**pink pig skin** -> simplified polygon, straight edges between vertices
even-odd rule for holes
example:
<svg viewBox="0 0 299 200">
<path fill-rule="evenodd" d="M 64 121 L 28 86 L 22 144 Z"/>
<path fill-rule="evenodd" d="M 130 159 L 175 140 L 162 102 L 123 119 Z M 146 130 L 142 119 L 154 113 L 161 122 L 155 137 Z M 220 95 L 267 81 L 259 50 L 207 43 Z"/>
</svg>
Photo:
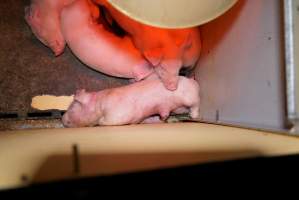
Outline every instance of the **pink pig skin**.
<svg viewBox="0 0 299 200">
<path fill-rule="evenodd" d="M 161 118 L 159 116 L 155 115 L 156 116 L 152 116 L 147 118 L 141 122 L 139 123 L 146 124 L 160 123 L 164 123 L 163 119 L 162 121 Z M 189 113 L 189 109 L 185 107 L 180 107 L 182 108 L 179 108 L 175 110 L 172 111 L 172 113 L 179 114 L 185 114 Z"/>
<path fill-rule="evenodd" d="M 198 27 L 181 29 L 166 29 L 145 25 L 132 19 L 121 13 L 111 6 L 107 0 L 92 0 L 95 2 L 106 7 L 114 19 L 118 22 L 120 26 L 128 32 L 131 36 L 135 46 L 139 49 L 151 64 L 155 65 L 155 70 L 168 90 L 175 90 L 177 86 L 179 70 L 184 66 L 193 67 L 197 61 L 199 57 L 201 49 L 200 35 Z"/>
<path fill-rule="evenodd" d="M 150 75 L 153 71 L 152 65 L 145 60 L 140 53 L 134 46 L 130 38 L 128 37 L 121 38 L 108 31 L 100 24 L 97 21 L 100 15 L 98 7 L 89 0 L 76 0 L 76 1 L 63 9 L 61 16 L 61 27 L 67 43 L 71 50 L 83 63 L 96 70 L 112 76 L 127 78 L 133 78 L 138 81 Z"/>
<path fill-rule="evenodd" d="M 195 80 L 180 76 L 177 90 L 173 91 L 167 90 L 158 78 L 150 78 L 126 86 L 110 89 L 103 90 L 99 92 L 85 92 L 85 90 L 78 91 L 74 98 L 74 100 L 64 115 L 62 120 L 64 125 L 67 127 L 79 127 L 101 125 L 120 125 L 141 123 L 158 122 L 157 117 L 149 118 L 154 115 L 159 114 L 162 120 L 166 119 L 172 111 L 183 113 L 189 108 L 191 117 L 194 118 L 198 118 L 199 114 L 199 105 L 200 101 L 199 92 L 199 85 Z"/>
<path fill-rule="evenodd" d="M 42 43 L 50 48 L 54 53 L 57 56 L 63 53 L 65 46 L 65 41 L 60 28 L 60 14 L 63 7 L 73 2 L 75 0 L 31 0 L 31 5 L 25 7 L 25 19 L 34 34 Z"/>
</svg>

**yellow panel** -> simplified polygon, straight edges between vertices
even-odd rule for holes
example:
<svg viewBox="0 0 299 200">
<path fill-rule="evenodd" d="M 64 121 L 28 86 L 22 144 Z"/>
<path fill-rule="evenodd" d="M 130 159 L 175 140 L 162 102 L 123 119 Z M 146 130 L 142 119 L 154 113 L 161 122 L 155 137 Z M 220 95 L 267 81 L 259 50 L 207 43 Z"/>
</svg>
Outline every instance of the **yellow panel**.
<svg viewBox="0 0 299 200">
<path fill-rule="evenodd" d="M 103 127 L 68 129 L 54 129 L 32 130 L 0 132 L 0 188 L 19 187 L 29 183 L 79 177 L 74 172 L 72 153 L 72 145 L 77 144 L 79 149 L 80 167 L 80 176 L 89 176 L 158 168 L 163 167 L 230 159 L 234 158 L 291 154 L 299 152 L 299 138 L 264 132 L 233 127 L 196 123 L 175 123 L 171 124 L 136 125 L 108 127 Z"/>
<path fill-rule="evenodd" d="M 138 21 L 139 21 L 145 24 L 167 28 L 181 28 L 197 26 L 212 20 L 216 18 L 225 12 L 233 6 L 238 0 L 170 0 L 125 0 L 108 0 L 116 9 Z"/>
</svg>

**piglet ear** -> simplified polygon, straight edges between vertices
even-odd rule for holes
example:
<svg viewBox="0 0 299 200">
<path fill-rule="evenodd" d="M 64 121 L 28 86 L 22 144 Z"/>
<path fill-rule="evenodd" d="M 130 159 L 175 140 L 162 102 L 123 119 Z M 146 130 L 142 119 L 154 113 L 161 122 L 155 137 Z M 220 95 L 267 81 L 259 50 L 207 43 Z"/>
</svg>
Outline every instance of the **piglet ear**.
<svg viewBox="0 0 299 200">
<path fill-rule="evenodd" d="M 143 53 L 145 57 L 152 65 L 157 66 L 160 64 L 163 58 L 163 54 L 162 49 L 163 48 L 160 47 L 156 48 L 144 51 Z"/>
<path fill-rule="evenodd" d="M 89 99 L 87 94 L 85 90 L 86 89 L 81 89 L 83 90 L 77 90 L 75 96 L 74 95 L 74 100 L 75 100 L 81 103 L 82 104 L 87 104 Z"/>
</svg>

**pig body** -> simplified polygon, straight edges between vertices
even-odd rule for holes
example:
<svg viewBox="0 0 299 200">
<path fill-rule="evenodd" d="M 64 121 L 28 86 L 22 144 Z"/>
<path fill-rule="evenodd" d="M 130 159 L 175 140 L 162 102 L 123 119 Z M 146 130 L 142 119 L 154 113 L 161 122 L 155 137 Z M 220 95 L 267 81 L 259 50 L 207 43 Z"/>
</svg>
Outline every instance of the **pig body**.
<svg viewBox="0 0 299 200">
<path fill-rule="evenodd" d="M 193 68 L 196 64 L 199 58 L 201 51 L 201 40 L 200 31 L 198 27 L 194 27 L 194 28 L 183 29 L 179 29 L 170 31 L 171 37 L 172 37 L 176 40 L 178 44 L 181 44 L 184 48 L 182 54 L 182 59 L 183 67 L 189 68 Z"/>
<path fill-rule="evenodd" d="M 73 2 L 75 0 L 31 0 L 31 5 L 25 7 L 25 19 L 31 28 L 32 31 L 37 38 L 45 45 L 52 49 L 52 50 L 56 56 L 60 55 L 63 51 L 65 46 L 65 41 L 60 28 L 60 14 L 64 6 L 65 6 Z"/>
<path fill-rule="evenodd" d="M 123 14 L 110 5 L 106 0 L 93 0 L 97 3 L 106 7 L 114 19 L 118 22 L 120 26 L 128 32 L 131 36 L 135 46 L 139 49 L 149 62 L 155 66 L 155 70 L 168 90 L 175 90 L 177 86 L 179 70 L 184 66 L 187 67 L 193 67 L 199 58 L 201 48 L 200 35 L 198 27 L 182 29 L 166 29 L 145 25 L 134 20 Z"/>
<path fill-rule="evenodd" d="M 185 112 L 189 107 L 190 111 L 190 116 L 193 118 L 197 118 L 199 114 L 199 85 L 195 80 L 180 76 L 177 90 L 173 91 L 167 90 L 161 81 L 157 78 L 146 79 L 129 85 L 117 88 L 103 90 L 99 92 L 92 92 L 88 93 L 83 90 L 80 91 L 75 95 L 74 100 L 63 117 L 63 124 L 67 127 L 76 127 L 100 125 L 120 125 L 142 123 L 159 122 L 159 118 L 151 116 L 158 114 L 162 120 L 166 119 L 172 111 L 180 113 Z"/>
<path fill-rule="evenodd" d="M 103 25 L 98 23 L 97 20 L 99 18 L 100 14 L 98 7 L 89 0 L 77 0 L 63 9 L 61 16 L 61 26 L 62 32 L 68 45 L 74 54 L 84 63 L 96 70 L 112 76 L 127 78 L 133 78 L 138 81 L 150 75 L 153 71 L 152 65 L 146 61 L 138 50 L 134 46 L 131 40 L 128 36 L 121 38 L 106 30 Z"/>
</svg>

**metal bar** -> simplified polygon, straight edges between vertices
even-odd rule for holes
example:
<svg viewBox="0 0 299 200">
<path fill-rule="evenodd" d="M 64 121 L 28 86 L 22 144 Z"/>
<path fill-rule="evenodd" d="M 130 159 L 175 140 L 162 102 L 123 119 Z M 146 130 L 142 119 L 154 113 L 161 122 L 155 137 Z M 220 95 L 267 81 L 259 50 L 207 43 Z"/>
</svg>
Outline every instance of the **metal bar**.
<svg viewBox="0 0 299 200">
<path fill-rule="evenodd" d="M 294 34 L 293 13 L 293 0 L 284 0 L 284 23 L 285 55 L 286 77 L 286 81 L 287 103 L 287 116 L 291 123 L 292 122 L 297 118 L 296 105 L 295 84 L 295 73 L 294 52 Z"/>
<path fill-rule="evenodd" d="M 299 33 L 299 0 L 284 0 L 284 28 L 285 50 L 285 56 L 286 78 L 286 83 L 287 105 L 287 116 L 288 122 L 294 127 L 290 131 L 294 133 L 299 133 L 299 95 L 298 91 L 299 87 L 299 79 L 297 78 L 299 75 L 299 70 L 296 68 L 298 67 L 299 41 L 298 35 Z"/>
</svg>

